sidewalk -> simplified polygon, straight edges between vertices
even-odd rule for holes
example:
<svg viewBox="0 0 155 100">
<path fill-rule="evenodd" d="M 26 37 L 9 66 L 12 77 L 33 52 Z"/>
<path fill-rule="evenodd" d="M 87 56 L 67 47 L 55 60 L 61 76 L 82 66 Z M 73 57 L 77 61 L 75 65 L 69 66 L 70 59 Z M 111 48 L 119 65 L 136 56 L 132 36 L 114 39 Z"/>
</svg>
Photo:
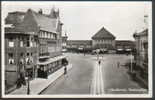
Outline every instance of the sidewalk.
<svg viewBox="0 0 155 100">
<path fill-rule="evenodd" d="M 64 67 L 60 68 L 59 70 L 48 76 L 48 79 L 38 78 L 33 79 L 35 80 L 30 81 L 30 94 L 34 94 L 32 95 L 38 94 L 44 90 L 46 88 L 53 82 L 62 75 L 64 74 Z M 22 88 L 17 89 L 9 94 L 7 95 L 20 95 L 27 94 L 27 85 L 25 86 L 20 87 Z M 67 70 L 69 70 L 73 67 L 72 66 L 70 63 L 67 67 Z"/>
</svg>

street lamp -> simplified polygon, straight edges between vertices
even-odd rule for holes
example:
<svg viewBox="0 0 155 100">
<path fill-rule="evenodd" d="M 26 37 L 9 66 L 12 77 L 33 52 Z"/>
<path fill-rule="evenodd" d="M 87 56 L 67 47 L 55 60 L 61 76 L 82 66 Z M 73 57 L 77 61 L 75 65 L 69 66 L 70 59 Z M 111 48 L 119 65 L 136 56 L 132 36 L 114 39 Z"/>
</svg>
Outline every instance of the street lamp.
<svg viewBox="0 0 155 100">
<path fill-rule="evenodd" d="M 27 95 L 31 94 L 30 93 L 30 84 L 28 72 L 27 71 L 27 75 L 26 79 L 28 84 L 27 89 Z"/>
<path fill-rule="evenodd" d="M 131 72 L 133 72 L 133 68 L 132 63 L 133 62 L 132 59 L 132 50 L 131 53 L 131 57 L 130 55 L 131 61 Z"/>
<path fill-rule="evenodd" d="M 27 95 L 31 94 L 30 93 L 30 79 L 28 71 L 26 71 L 27 77 L 26 76 L 27 84 L 28 84 L 27 87 Z M 30 58 L 27 58 L 26 63 L 27 66 L 30 66 L 31 65 L 30 60 Z"/>
</svg>

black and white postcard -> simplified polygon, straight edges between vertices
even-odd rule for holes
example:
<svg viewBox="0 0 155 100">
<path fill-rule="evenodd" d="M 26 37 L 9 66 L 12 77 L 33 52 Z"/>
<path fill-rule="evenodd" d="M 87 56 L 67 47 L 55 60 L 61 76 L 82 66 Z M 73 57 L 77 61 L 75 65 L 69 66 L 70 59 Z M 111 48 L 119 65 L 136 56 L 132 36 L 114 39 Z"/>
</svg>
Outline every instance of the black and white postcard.
<svg viewBox="0 0 155 100">
<path fill-rule="evenodd" d="M 2 13 L 1 21 L 2 27 L 1 37 L 2 49 L 2 63 L 1 67 L 2 89 L 2 98 L 79 98 L 151 98 L 153 89 L 152 86 L 152 14 L 152 1 L 143 1 L 139 2 L 129 1 L 124 2 L 122 1 L 117 2 L 115 1 L 81 1 L 37 1 L 2 1 L 1 11 Z"/>
</svg>

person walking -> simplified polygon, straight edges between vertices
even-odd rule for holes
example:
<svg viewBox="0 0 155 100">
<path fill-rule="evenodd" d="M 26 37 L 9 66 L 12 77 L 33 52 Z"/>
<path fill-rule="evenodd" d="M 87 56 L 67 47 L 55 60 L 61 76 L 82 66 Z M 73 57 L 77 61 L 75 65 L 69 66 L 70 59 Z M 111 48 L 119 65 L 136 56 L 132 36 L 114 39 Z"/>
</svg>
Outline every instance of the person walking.
<svg viewBox="0 0 155 100">
<path fill-rule="evenodd" d="M 98 62 L 99 66 L 101 63 L 100 59 Z"/>
<path fill-rule="evenodd" d="M 120 62 L 118 60 L 117 65 L 118 69 L 120 66 Z"/>
<path fill-rule="evenodd" d="M 64 75 L 67 76 L 67 67 L 65 65 L 64 70 Z"/>
</svg>

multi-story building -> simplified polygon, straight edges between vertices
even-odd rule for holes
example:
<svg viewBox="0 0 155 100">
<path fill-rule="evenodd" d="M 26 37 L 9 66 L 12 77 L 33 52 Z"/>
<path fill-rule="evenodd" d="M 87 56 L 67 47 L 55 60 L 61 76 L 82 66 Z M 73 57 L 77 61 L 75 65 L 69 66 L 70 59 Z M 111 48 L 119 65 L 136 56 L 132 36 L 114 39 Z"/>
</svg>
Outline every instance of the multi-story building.
<svg viewBox="0 0 155 100">
<path fill-rule="evenodd" d="M 145 79 L 149 78 L 148 77 L 148 29 L 146 29 L 138 33 L 135 33 L 134 35 L 136 46 L 136 51 L 135 60 L 136 64 L 139 69 L 140 73 L 138 73 L 142 75 L 141 76 Z"/>
<path fill-rule="evenodd" d="M 94 49 L 102 49 L 113 50 L 115 47 L 115 36 L 108 31 L 103 27 L 92 37 L 92 44 Z"/>
<path fill-rule="evenodd" d="M 16 86 L 17 81 L 19 78 L 28 76 L 32 79 L 36 77 L 38 77 L 47 78 L 49 74 L 50 74 L 62 67 L 62 59 L 66 57 L 61 54 L 62 47 L 61 46 L 62 40 L 61 36 L 62 26 L 63 25 L 59 17 L 59 10 L 57 11 L 54 9 L 52 9 L 50 14 L 49 15 L 43 14 L 43 11 L 41 10 L 38 12 L 33 11 L 32 9 L 28 9 L 26 13 L 23 13 L 21 18 L 21 14 L 18 14 L 14 15 L 14 12 L 13 15 L 17 17 L 12 17 L 12 13 L 9 13 L 7 18 L 6 19 L 6 24 L 9 24 L 9 26 L 5 27 L 5 78 L 5 82 L 7 89 L 13 86 Z M 23 18 L 22 20 L 17 23 L 14 23 L 19 19 Z M 13 22 L 14 19 L 15 22 Z"/>
<path fill-rule="evenodd" d="M 134 39 L 135 37 L 136 52 L 134 56 L 135 62 L 136 63 L 137 75 L 141 77 L 142 83 L 144 83 L 144 85 L 148 87 L 148 31 L 149 33 L 148 24 L 148 15 L 144 15 L 144 27 L 139 32 L 135 32 L 133 35 Z"/>
</svg>

